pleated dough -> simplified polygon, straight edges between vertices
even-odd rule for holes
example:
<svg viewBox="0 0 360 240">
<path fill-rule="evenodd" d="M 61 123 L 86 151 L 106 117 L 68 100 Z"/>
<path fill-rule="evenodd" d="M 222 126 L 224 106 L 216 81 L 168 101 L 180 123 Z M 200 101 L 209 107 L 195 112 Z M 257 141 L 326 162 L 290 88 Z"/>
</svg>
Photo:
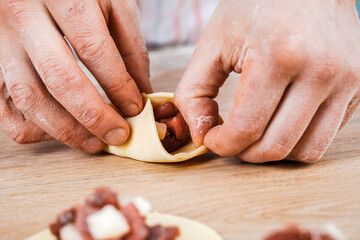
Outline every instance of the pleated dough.
<svg viewBox="0 0 360 240">
<path fill-rule="evenodd" d="M 181 162 L 205 153 L 209 150 L 204 146 L 196 148 L 191 140 L 185 145 L 172 153 L 168 153 L 164 148 L 160 140 L 156 127 L 153 109 L 168 101 L 173 102 L 173 93 L 158 92 L 160 93 L 147 94 L 143 94 L 143 98 L 145 105 L 143 111 L 137 116 L 126 119 L 131 129 L 131 133 L 127 142 L 119 146 L 105 146 L 104 151 L 123 157 L 131 158 L 142 161 L 151 162 Z"/>
<path fill-rule="evenodd" d="M 182 217 L 172 215 L 157 213 L 159 212 L 153 212 L 146 217 L 146 221 L 147 225 L 152 226 L 159 224 L 163 226 L 175 226 L 179 227 L 180 231 L 180 236 L 175 240 L 195 240 L 199 239 L 210 240 L 222 240 L 219 234 L 212 229 L 205 225 L 199 222 L 189 219 Z M 31 237 L 24 239 L 27 240 L 56 240 L 56 237 L 51 233 L 49 229 L 43 231 L 36 234 Z"/>
</svg>

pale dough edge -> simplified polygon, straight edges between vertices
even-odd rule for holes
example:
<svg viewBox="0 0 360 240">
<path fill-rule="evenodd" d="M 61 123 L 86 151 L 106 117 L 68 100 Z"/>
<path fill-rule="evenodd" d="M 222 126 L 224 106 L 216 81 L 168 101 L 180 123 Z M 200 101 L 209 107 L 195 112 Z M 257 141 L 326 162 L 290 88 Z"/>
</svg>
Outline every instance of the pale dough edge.
<svg viewBox="0 0 360 240">
<path fill-rule="evenodd" d="M 190 219 L 178 216 L 153 212 L 146 217 L 146 222 L 149 226 L 153 226 L 157 224 L 161 224 L 163 226 L 175 226 L 179 227 L 180 231 L 180 236 L 175 240 L 191 240 L 195 239 L 218 240 L 222 240 L 222 237 L 215 231 L 204 224 Z M 49 229 L 46 229 L 24 240 L 56 240 L 56 237 L 53 236 Z"/>
</svg>

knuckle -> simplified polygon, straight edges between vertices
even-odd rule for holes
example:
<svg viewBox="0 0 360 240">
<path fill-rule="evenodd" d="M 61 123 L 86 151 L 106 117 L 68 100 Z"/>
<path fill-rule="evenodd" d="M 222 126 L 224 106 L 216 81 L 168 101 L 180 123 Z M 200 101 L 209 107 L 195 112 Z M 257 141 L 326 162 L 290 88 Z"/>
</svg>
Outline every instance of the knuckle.
<svg viewBox="0 0 360 240">
<path fill-rule="evenodd" d="M 238 151 L 231 148 L 216 147 L 214 148 L 210 148 L 212 151 L 219 155 L 223 157 L 230 157 L 235 155 Z"/>
<path fill-rule="evenodd" d="M 75 73 L 76 71 L 69 70 L 69 68 L 62 65 L 63 62 L 56 58 L 51 56 L 47 56 L 42 59 L 38 66 L 40 75 L 47 87 L 50 93 L 55 94 L 59 92 L 65 92 L 68 87 L 68 83 L 75 79 L 74 71 Z"/>
<path fill-rule="evenodd" d="M 288 156 L 292 149 L 285 144 L 273 142 L 270 146 L 263 151 L 263 153 L 267 161 L 276 161 L 284 159 Z"/>
<path fill-rule="evenodd" d="M 316 58 L 315 71 L 315 76 L 319 84 L 326 84 L 331 80 L 336 77 L 337 74 L 341 71 L 341 67 L 342 65 L 338 59 L 337 57 L 331 55 L 326 53 L 322 53 L 320 57 Z"/>
<path fill-rule="evenodd" d="M 105 91 L 111 94 L 115 94 L 128 90 L 127 87 L 128 86 L 132 83 L 135 85 L 135 83 L 131 77 L 128 72 L 122 72 L 119 77 L 120 80 L 121 78 L 121 82 L 118 84 L 111 83 L 109 84 L 104 84 L 104 86 L 103 86 Z"/>
<path fill-rule="evenodd" d="M 9 17 L 14 20 L 18 23 L 21 23 L 25 21 L 26 17 L 27 7 L 28 9 L 26 2 L 28 1 L 20 0 L 5 0 L 7 1 L 2 1 L 2 7 Z"/>
<path fill-rule="evenodd" d="M 30 142 L 29 135 L 30 133 L 26 130 L 19 130 L 21 131 L 17 131 L 13 136 L 12 139 L 19 144 L 25 144 L 33 142 L 31 140 Z"/>
<path fill-rule="evenodd" d="M 259 125 L 253 125 L 253 126 L 245 128 L 240 128 L 238 127 L 234 128 L 233 134 L 236 139 L 245 139 L 251 143 L 256 141 L 260 139 L 263 133 L 263 128 Z"/>
<path fill-rule="evenodd" d="M 226 144 L 222 143 L 222 147 L 219 147 L 219 146 L 215 149 L 210 149 L 212 150 L 221 156 L 226 157 L 233 156 L 237 154 L 248 147 L 250 145 L 260 139 L 262 135 L 262 131 L 260 127 L 244 128 L 234 127 L 237 125 L 232 125 L 230 130 L 228 129 L 224 131 L 226 131 L 228 135 L 228 139 L 226 140 Z"/>
<path fill-rule="evenodd" d="M 65 125 L 60 125 L 52 130 L 54 131 L 52 135 L 58 140 L 66 144 L 71 147 L 76 149 L 81 150 L 81 143 L 84 141 L 87 136 L 86 131 L 84 128 L 80 127 L 79 126 L 77 122 L 69 121 L 70 122 L 66 122 L 66 127 L 63 126 Z"/>
<path fill-rule="evenodd" d="M 319 70 L 320 76 L 325 78 L 326 79 L 332 78 L 336 76 L 340 69 L 341 65 L 336 58 L 332 57 L 328 57 L 328 58 L 323 60 L 320 65 Z"/>
<path fill-rule="evenodd" d="M 122 58 L 124 59 L 131 58 L 142 59 L 145 63 L 149 63 L 150 61 L 148 52 L 144 44 L 144 41 L 142 37 L 140 36 L 139 36 L 134 39 L 134 46 L 136 46 L 140 47 L 135 50 L 133 49 L 124 50 L 124 51 L 122 54 Z"/>
<path fill-rule="evenodd" d="M 56 134 L 56 138 L 60 141 L 64 143 L 68 144 L 72 142 L 74 138 L 74 133 L 73 129 L 64 129 L 62 130 Z"/>
<path fill-rule="evenodd" d="M 300 64 L 297 54 L 290 52 L 282 51 L 282 53 L 276 55 L 276 56 L 272 58 L 274 62 L 274 64 L 277 68 L 276 70 L 281 73 L 286 74 L 295 69 L 299 68 Z"/>
<path fill-rule="evenodd" d="M 85 34 L 80 34 L 77 36 L 77 40 L 75 41 L 74 46 L 81 59 L 85 62 L 89 62 L 94 61 L 98 59 L 103 55 L 105 50 L 109 47 L 110 43 L 110 36 L 99 35 L 95 34 L 87 33 L 83 33 Z"/>
<path fill-rule="evenodd" d="M 145 48 L 141 53 L 142 58 L 144 59 L 145 63 L 149 64 L 150 62 L 150 60 L 148 52 Z"/>
<path fill-rule="evenodd" d="M 140 59 L 147 65 L 149 65 L 150 61 L 149 59 L 149 55 L 146 49 L 143 49 L 140 51 L 141 52 L 136 54 L 139 58 Z"/>
<path fill-rule="evenodd" d="M 358 90 L 360 85 L 360 66 L 350 66 L 345 73 L 345 74 L 343 78 L 345 81 L 345 87 L 347 87 L 350 89 L 354 90 Z"/>
<path fill-rule="evenodd" d="M 25 83 L 21 82 L 17 82 L 9 86 L 9 91 L 13 102 L 16 107 L 17 108 L 23 112 L 26 113 L 30 111 L 34 108 L 38 101 L 37 102 L 38 99 L 37 94 L 34 88 Z"/>
<path fill-rule="evenodd" d="M 280 39 L 282 40 L 277 39 L 272 42 L 270 46 L 270 56 L 272 60 L 274 65 L 276 66 L 276 70 L 284 74 L 288 74 L 289 72 L 293 72 L 299 69 L 303 63 L 304 59 L 301 49 L 302 43 L 297 40 L 290 37 L 287 39 Z"/>
<path fill-rule="evenodd" d="M 313 163 L 321 159 L 321 158 L 325 152 L 322 150 L 317 150 L 314 149 L 310 150 L 305 150 L 297 154 L 296 158 L 295 156 L 295 160 L 296 160 L 307 163 Z"/>
<path fill-rule="evenodd" d="M 228 136 L 228 142 L 234 143 L 230 149 L 232 149 L 234 154 L 238 153 L 242 151 L 258 141 L 263 135 L 267 122 L 263 121 L 256 121 L 256 118 L 253 116 L 245 117 L 242 115 L 240 115 L 236 112 L 230 112 L 227 120 L 224 125 L 224 130 Z M 280 145 L 276 148 L 279 151 L 273 150 L 272 151 L 275 158 L 282 157 L 285 151 L 283 147 Z M 257 151 L 261 155 L 267 156 L 265 152 L 265 154 L 261 152 Z"/>
<path fill-rule="evenodd" d="M 103 121 L 105 116 L 105 114 L 104 109 L 100 107 L 96 107 L 97 104 L 92 105 L 88 104 L 89 108 L 87 108 L 79 118 L 80 123 L 84 125 L 86 128 L 90 129 L 94 129 L 98 128 Z"/>
</svg>

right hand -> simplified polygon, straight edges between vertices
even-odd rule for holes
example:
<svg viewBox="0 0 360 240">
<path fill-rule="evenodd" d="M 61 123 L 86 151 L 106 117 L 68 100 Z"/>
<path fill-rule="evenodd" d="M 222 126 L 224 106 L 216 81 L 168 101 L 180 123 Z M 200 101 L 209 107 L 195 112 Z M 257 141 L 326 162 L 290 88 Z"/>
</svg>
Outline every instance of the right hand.
<svg viewBox="0 0 360 240">
<path fill-rule="evenodd" d="M 62 1 L 48 0 L 8 0 L 0 2 L 0 130 L 19 143 L 34 143 L 55 138 L 80 151 L 92 153 L 100 151 L 105 144 L 118 145 L 126 141 L 129 135 L 129 127 L 124 119 L 112 108 L 105 103 L 99 93 L 79 67 L 63 36 L 66 36 L 81 60 L 95 77 L 111 101 L 120 111 L 123 116 L 133 116 L 139 113 L 143 108 L 140 92 L 152 92 L 149 77 L 149 61 L 145 45 L 140 31 L 137 5 L 133 0 L 110 1 L 100 0 L 66 0 Z"/>
<path fill-rule="evenodd" d="M 221 156 L 235 156 L 244 161 L 258 163 L 288 159 L 306 162 L 314 162 L 320 159 L 330 145 L 340 128 L 345 125 L 360 104 L 360 49 L 359 45 L 360 33 L 360 25 L 353 1 L 323 0 L 267 0 L 223 0 L 219 5 L 210 20 L 197 46 L 192 60 L 176 90 L 174 99 L 177 106 L 189 125 L 193 140 L 196 146 L 204 145 Z M 222 125 L 218 125 L 218 105 L 214 99 L 232 70 L 241 74 L 235 98 L 227 119 Z"/>
</svg>

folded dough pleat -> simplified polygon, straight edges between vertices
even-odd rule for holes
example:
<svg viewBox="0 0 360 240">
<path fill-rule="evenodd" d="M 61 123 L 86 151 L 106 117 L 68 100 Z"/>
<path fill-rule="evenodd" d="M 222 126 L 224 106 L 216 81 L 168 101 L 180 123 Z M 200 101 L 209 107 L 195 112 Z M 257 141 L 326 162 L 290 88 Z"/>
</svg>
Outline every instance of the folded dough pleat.
<svg viewBox="0 0 360 240">
<path fill-rule="evenodd" d="M 164 148 L 160 140 L 157 130 L 154 116 L 153 109 L 168 101 L 173 103 L 173 93 L 159 92 L 160 93 L 147 94 L 143 94 L 143 99 L 145 103 L 143 111 L 137 116 L 126 119 L 130 127 L 131 131 L 128 141 L 119 146 L 113 146 L 109 145 L 104 148 L 104 151 L 123 157 L 131 158 L 142 161 L 151 162 L 181 162 L 205 153 L 209 150 L 205 146 L 201 146 L 197 149 L 191 140 L 188 143 L 172 153 L 168 153 Z"/>
</svg>

